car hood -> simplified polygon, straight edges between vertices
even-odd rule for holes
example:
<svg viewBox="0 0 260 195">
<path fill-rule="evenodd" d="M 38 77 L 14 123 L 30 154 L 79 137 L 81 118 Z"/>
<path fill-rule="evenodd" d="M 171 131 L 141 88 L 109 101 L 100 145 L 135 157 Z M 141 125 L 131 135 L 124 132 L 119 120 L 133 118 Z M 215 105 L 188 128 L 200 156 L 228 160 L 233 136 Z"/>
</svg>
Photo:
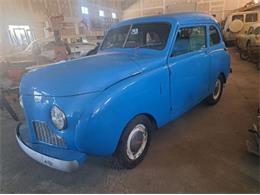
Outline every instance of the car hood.
<svg viewBox="0 0 260 195">
<path fill-rule="evenodd" d="M 140 73 L 141 69 L 136 62 L 133 61 L 127 54 L 117 53 L 105 53 L 69 61 L 52 64 L 42 68 L 33 69 L 23 76 L 20 86 L 20 91 L 21 95 L 31 95 L 54 96 L 67 96 L 76 95 L 101 91 L 119 81 Z"/>
<path fill-rule="evenodd" d="M 22 52 L 18 52 L 8 55 L 0 57 L 5 60 L 3 61 L 8 61 L 9 63 L 23 61 L 28 61 L 32 60 L 32 54 L 30 52 L 24 51 L 20 51 Z"/>
</svg>

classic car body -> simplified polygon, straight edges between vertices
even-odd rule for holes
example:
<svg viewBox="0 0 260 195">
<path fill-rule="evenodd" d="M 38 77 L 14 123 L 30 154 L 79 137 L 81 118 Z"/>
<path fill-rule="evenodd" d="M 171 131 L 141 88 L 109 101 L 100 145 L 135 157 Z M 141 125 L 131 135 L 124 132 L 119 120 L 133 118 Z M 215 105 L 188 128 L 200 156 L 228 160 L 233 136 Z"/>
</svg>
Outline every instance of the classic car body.
<svg viewBox="0 0 260 195">
<path fill-rule="evenodd" d="M 249 30 L 244 34 L 239 35 L 237 41 L 237 47 L 241 49 L 242 50 L 246 50 L 246 51 L 250 50 L 253 54 L 256 54 L 256 52 L 259 56 L 260 50 L 260 23 L 257 23 L 249 27 Z"/>
<path fill-rule="evenodd" d="M 240 34 L 237 38 L 237 44 L 238 48 L 243 49 L 247 49 L 249 42 L 250 42 L 254 45 L 260 45 L 260 23 L 256 23 L 256 24 L 250 26 L 248 30 L 248 31 L 245 32 L 245 34 Z"/>
<path fill-rule="evenodd" d="M 216 87 L 225 82 L 230 70 L 230 57 L 226 49 L 220 33 L 219 25 L 211 16 L 195 13 L 178 14 L 134 19 L 121 22 L 113 26 L 106 36 L 99 50 L 97 55 L 51 65 L 27 73 L 23 78 L 20 85 L 21 104 L 24 108 L 27 123 L 17 126 L 17 140 L 22 149 L 34 159 L 50 167 L 65 171 L 72 171 L 85 161 L 87 155 L 108 155 L 121 154 L 119 160 L 123 160 L 127 168 L 132 168 L 140 162 L 148 148 L 150 137 L 150 128 L 155 127 L 160 127 L 184 113 L 203 100 L 215 93 Z M 136 149 L 137 153 L 132 152 L 132 141 L 128 138 L 141 136 L 142 145 Z M 141 45 L 133 40 L 140 35 L 143 29 L 151 29 L 145 37 L 146 44 Z M 187 33 L 191 40 L 196 40 L 190 45 L 185 45 Z M 161 32 L 164 28 L 162 35 L 165 42 L 156 42 L 161 37 L 154 34 Z M 216 103 L 219 99 L 222 91 L 217 91 L 218 95 L 212 103 Z M 127 38 L 121 39 L 123 34 Z M 133 130 L 129 128 L 135 124 Z M 115 35 L 117 40 L 113 42 Z M 187 46 L 188 51 L 183 50 Z M 188 34 L 192 31 L 194 35 Z M 122 45 L 118 46 L 120 40 Z"/>
<path fill-rule="evenodd" d="M 227 43 L 231 43 L 232 41 L 234 44 L 240 34 L 245 34 L 246 31 L 248 31 L 249 27 L 254 24 L 259 23 L 260 19 L 260 16 L 259 11 L 247 11 L 243 12 L 236 12 L 231 14 L 226 18 L 224 27 L 223 32 L 224 39 Z"/>
</svg>

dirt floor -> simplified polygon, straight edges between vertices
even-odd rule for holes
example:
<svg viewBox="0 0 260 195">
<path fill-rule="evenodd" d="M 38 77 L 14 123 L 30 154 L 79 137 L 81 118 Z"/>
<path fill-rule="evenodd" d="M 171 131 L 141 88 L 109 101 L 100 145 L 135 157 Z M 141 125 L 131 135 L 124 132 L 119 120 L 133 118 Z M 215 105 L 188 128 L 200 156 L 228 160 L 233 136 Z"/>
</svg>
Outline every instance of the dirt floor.
<svg viewBox="0 0 260 195">
<path fill-rule="evenodd" d="M 216 106 L 209 107 L 202 103 L 175 121 L 158 130 L 153 134 L 151 147 L 144 161 L 136 168 L 132 170 L 115 170 L 111 168 L 111 158 L 90 157 L 85 165 L 75 172 L 69 174 L 54 170 L 37 163 L 22 152 L 15 141 L 15 128 L 17 123 L 12 120 L 5 111 L 1 111 L 0 120 L 1 124 L 0 135 L 0 193 L 7 193 L 260 193 L 260 159 L 246 152 L 245 142 L 248 136 L 247 129 L 251 127 L 255 119 L 256 111 L 259 100 L 259 75 L 254 64 L 239 59 L 239 53 L 234 49 L 230 49 L 232 56 L 232 63 L 233 73 L 229 78 L 221 100 Z"/>
</svg>

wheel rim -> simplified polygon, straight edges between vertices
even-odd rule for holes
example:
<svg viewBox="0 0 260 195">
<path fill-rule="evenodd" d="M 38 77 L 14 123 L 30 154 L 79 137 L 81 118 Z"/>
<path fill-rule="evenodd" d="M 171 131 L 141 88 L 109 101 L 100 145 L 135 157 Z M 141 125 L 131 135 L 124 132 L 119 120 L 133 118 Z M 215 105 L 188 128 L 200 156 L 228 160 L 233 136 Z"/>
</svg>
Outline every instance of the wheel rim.
<svg viewBox="0 0 260 195">
<path fill-rule="evenodd" d="M 247 58 L 248 60 L 248 52 L 247 51 L 243 51 L 241 54 L 242 59 L 246 60 Z"/>
<path fill-rule="evenodd" d="M 213 95 L 213 99 L 216 99 L 214 100 L 218 99 L 219 96 L 221 91 L 221 82 L 219 78 L 216 82 L 214 91 Z"/>
<path fill-rule="evenodd" d="M 146 128 L 143 124 L 138 124 L 131 132 L 129 135 L 127 142 L 127 155 L 129 159 L 134 160 L 135 160 L 140 157 L 142 153 L 143 153 L 145 148 L 147 144 L 148 134 Z"/>
</svg>

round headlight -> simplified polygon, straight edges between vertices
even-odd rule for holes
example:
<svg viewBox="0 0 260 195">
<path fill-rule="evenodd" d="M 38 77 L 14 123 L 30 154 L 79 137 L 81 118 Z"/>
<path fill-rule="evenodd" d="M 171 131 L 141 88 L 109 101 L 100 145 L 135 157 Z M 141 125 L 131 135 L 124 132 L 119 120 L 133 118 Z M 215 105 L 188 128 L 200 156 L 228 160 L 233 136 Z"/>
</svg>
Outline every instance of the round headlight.
<svg viewBox="0 0 260 195">
<path fill-rule="evenodd" d="M 66 126 L 66 119 L 65 115 L 57 106 L 53 106 L 51 110 L 51 118 L 53 123 L 56 127 L 57 128 L 61 130 L 65 128 Z"/>
</svg>

